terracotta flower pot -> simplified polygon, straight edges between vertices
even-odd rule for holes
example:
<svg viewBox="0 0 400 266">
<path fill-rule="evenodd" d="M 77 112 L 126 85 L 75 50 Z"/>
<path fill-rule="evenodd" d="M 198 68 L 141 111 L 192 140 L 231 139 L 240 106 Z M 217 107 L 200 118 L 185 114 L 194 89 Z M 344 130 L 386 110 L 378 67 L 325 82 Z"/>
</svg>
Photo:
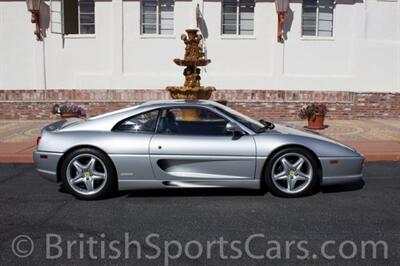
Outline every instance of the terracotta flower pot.
<svg viewBox="0 0 400 266">
<path fill-rule="evenodd" d="M 308 128 L 311 129 L 324 129 L 324 120 L 325 116 L 326 115 L 317 113 L 312 117 L 308 118 Z"/>
<path fill-rule="evenodd" d="M 77 113 L 62 113 L 64 114 L 60 114 L 61 118 L 65 118 L 63 119 L 70 118 L 78 118 L 81 116 Z"/>
</svg>

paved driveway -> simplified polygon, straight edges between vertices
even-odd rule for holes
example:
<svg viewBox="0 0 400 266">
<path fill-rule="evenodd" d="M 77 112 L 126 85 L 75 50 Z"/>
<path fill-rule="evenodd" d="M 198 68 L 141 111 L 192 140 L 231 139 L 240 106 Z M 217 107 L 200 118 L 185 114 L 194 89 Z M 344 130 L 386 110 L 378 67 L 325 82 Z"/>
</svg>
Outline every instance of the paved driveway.
<svg viewBox="0 0 400 266">
<path fill-rule="evenodd" d="M 40 178 L 34 171 L 32 165 L 0 165 L 0 265 L 31 264 L 39 265 L 60 263 L 73 264 L 82 263 L 95 265 L 112 263 L 136 265 L 219 265 L 226 264 L 243 265 L 292 264 L 297 263 L 363 265 L 370 263 L 377 265 L 397 265 L 400 258 L 400 175 L 400 165 L 396 163 L 369 163 L 365 171 L 365 185 L 355 184 L 348 186 L 332 187 L 312 196 L 298 199 L 286 199 L 276 197 L 267 192 L 240 190 L 193 190 L 139 191 L 119 194 L 107 200 L 87 202 L 76 200 L 70 195 L 60 191 L 56 185 Z M 372 240 L 377 246 L 376 259 L 372 260 L 372 246 L 362 246 Z M 14 253 L 28 258 L 17 258 L 13 253 L 11 247 L 14 239 Z M 15 238 L 20 235 L 26 235 L 30 238 Z M 35 247 L 30 255 L 31 243 Z M 384 260 L 386 247 L 388 259 Z"/>
</svg>

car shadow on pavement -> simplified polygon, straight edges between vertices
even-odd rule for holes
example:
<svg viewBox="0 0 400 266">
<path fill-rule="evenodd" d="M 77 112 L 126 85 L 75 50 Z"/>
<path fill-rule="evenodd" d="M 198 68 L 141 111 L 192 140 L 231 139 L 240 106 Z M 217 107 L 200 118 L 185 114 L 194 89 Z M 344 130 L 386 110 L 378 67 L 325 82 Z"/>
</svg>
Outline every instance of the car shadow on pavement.
<svg viewBox="0 0 400 266">
<path fill-rule="evenodd" d="M 130 198 L 163 197 L 206 197 L 210 196 L 214 197 L 233 196 L 264 196 L 270 191 L 264 186 L 259 190 L 253 189 L 227 188 L 178 188 L 156 189 L 131 190 L 127 191 L 119 191 L 112 193 L 103 199 L 109 199 L 123 197 Z M 325 186 L 318 189 L 313 193 L 310 196 L 321 193 L 336 193 L 353 191 L 360 190 L 364 187 L 365 183 L 363 180 L 352 183 L 337 185 Z M 62 185 L 60 185 L 59 192 L 69 194 Z"/>
<path fill-rule="evenodd" d="M 360 190 L 364 187 L 365 183 L 362 179 L 358 181 L 346 184 L 334 185 L 321 187 L 320 191 L 323 193 L 336 193 L 353 191 Z"/>
<path fill-rule="evenodd" d="M 264 196 L 267 192 L 265 189 L 261 190 L 244 189 L 222 188 L 195 188 L 197 189 L 189 188 L 182 188 L 178 189 L 170 188 L 168 189 L 161 189 L 126 191 L 122 191 L 115 193 L 114 197 L 115 196 L 138 197 L 192 197 L 215 196 Z"/>
<path fill-rule="evenodd" d="M 264 196 L 270 191 L 264 187 L 258 190 L 248 189 L 219 188 L 202 188 L 192 189 L 194 188 L 176 189 L 172 188 L 166 189 L 157 189 L 126 191 L 120 191 L 116 193 L 110 197 L 126 197 L 130 198 L 141 197 L 192 197 L 215 196 Z M 360 190 L 364 187 L 365 183 L 363 180 L 347 184 L 327 186 L 322 187 L 315 192 L 310 195 L 310 196 L 320 193 L 337 193 L 355 191 Z"/>
<path fill-rule="evenodd" d="M 170 188 L 165 189 L 143 189 L 137 190 L 117 191 L 108 195 L 103 199 L 109 199 L 123 197 L 131 198 L 142 197 L 192 197 L 215 196 L 264 196 L 268 191 L 265 189 L 257 190 L 251 189 L 229 188 Z M 61 193 L 70 194 L 64 187 L 61 183 L 58 190 Z"/>
</svg>

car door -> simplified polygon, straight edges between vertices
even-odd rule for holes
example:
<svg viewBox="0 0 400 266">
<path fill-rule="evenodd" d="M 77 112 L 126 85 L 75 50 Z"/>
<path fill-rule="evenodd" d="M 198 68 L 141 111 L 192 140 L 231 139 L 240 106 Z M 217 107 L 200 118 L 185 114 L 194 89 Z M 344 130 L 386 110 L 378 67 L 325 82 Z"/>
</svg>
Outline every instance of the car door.
<svg viewBox="0 0 400 266">
<path fill-rule="evenodd" d="M 109 154 L 115 165 L 119 179 L 119 181 L 146 180 L 154 180 L 154 174 L 149 157 L 149 149 L 150 141 L 154 134 L 158 120 L 160 110 L 156 109 L 137 114 L 124 120 L 123 120 L 116 124 L 108 141 L 108 145 L 110 148 Z"/>
<path fill-rule="evenodd" d="M 238 136 L 232 136 L 232 134 L 226 134 L 225 127 L 228 121 L 210 108 L 196 107 L 176 107 L 163 110 L 156 133 L 150 141 L 150 158 L 154 173 L 157 179 L 164 180 L 194 180 L 198 179 L 202 180 L 207 179 L 217 180 L 234 179 L 254 179 L 256 161 L 256 152 L 255 143 L 251 135 L 245 134 Z"/>
</svg>

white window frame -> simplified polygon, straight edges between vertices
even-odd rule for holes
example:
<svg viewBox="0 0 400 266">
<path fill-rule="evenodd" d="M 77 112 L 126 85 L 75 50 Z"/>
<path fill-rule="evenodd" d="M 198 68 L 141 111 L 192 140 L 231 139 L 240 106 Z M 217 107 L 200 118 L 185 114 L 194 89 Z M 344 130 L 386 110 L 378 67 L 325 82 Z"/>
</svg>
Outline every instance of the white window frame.
<svg viewBox="0 0 400 266">
<path fill-rule="evenodd" d="M 175 27 L 176 29 L 175 20 L 175 10 L 176 0 L 172 0 L 173 4 L 174 4 L 173 13 L 173 33 L 171 34 L 161 34 L 160 31 L 160 0 L 155 0 L 157 4 L 156 5 L 156 33 L 144 33 L 143 30 L 144 29 L 143 24 L 143 17 L 144 11 L 143 4 L 145 0 L 140 0 L 140 26 L 139 24 L 140 30 L 140 37 L 144 39 L 149 38 L 159 38 L 174 39 L 176 38 L 175 33 Z"/>
<path fill-rule="evenodd" d="M 316 30 L 316 35 L 313 36 L 309 35 L 303 35 L 303 14 L 304 3 L 302 2 L 301 24 L 301 40 L 319 40 L 323 41 L 325 40 L 330 41 L 335 40 L 335 33 L 336 13 L 336 0 L 333 1 L 332 22 L 332 36 L 320 36 L 318 35 L 319 27 L 319 1 L 321 0 L 316 0 L 317 2 L 316 15 L 316 27 L 315 32 Z"/>
<path fill-rule="evenodd" d="M 81 32 L 81 11 L 80 12 L 81 5 L 80 7 L 81 0 L 78 0 L 78 33 L 76 34 L 69 34 L 71 35 L 88 36 L 92 36 L 96 34 L 96 7 L 95 0 L 93 0 L 93 8 L 94 24 L 93 22 L 94 29 L 94 33 L 86 33 L 82 34 Z M 93 25 L 90 23 L 82 23 L 85 25 Z M 84 12 L 82 14 L 86 14 L 90 15 L 93 13 L 88 13 Z"/>
<path fill-rule="evenodd" d="M 80 31 L 80 24 L 81 26 L 80 17 L 80 0 L 78 0 L 78 33 L 70 34 L 66 34 L 65 31 L 65 25 L 64 6 L 64 2 L 69 0 L 50 0 L 50 21 L 51 33 L 55 34 L 59 34 L 62 36 L 63 40 L 66 39 L 92 38 L 96 38 L 96 14 L 95 7 L 96 9 L 95 0 L 94 3 L 94 19 L 95 32 L 93 33 L 89 33 L 81 34 Z M 54 21 L 54 13 L 58 13 L 60 18 L 60 21 Z M 54 8 L 53 5 L 54 2 L 59 2 L 59 9 Z M 60 29 L 59 30 L 55 30 L 54 28 L 54 24 L 60 24 Z"/>
<path fill-rule="evenodd" d="M 235 34 L 227 34 L 223 32 L 224 21 L 223 17 L 224 15 L 224 11 L 223 4 L 224 6 L 223 0 L 221 2 L 221 19 L 221 23 L 220 34 L 222 39 L 255 39 L 255 30 L 256 22 L 255 24 L 256 4 L 257 0 L 254 0 L 253 24 L 253 34 L 249 35 L 243 35 L 239 33 L 240 27 L 240 0 L 235 0 L 236 2 L 236 23 Z"/>
</svg>

